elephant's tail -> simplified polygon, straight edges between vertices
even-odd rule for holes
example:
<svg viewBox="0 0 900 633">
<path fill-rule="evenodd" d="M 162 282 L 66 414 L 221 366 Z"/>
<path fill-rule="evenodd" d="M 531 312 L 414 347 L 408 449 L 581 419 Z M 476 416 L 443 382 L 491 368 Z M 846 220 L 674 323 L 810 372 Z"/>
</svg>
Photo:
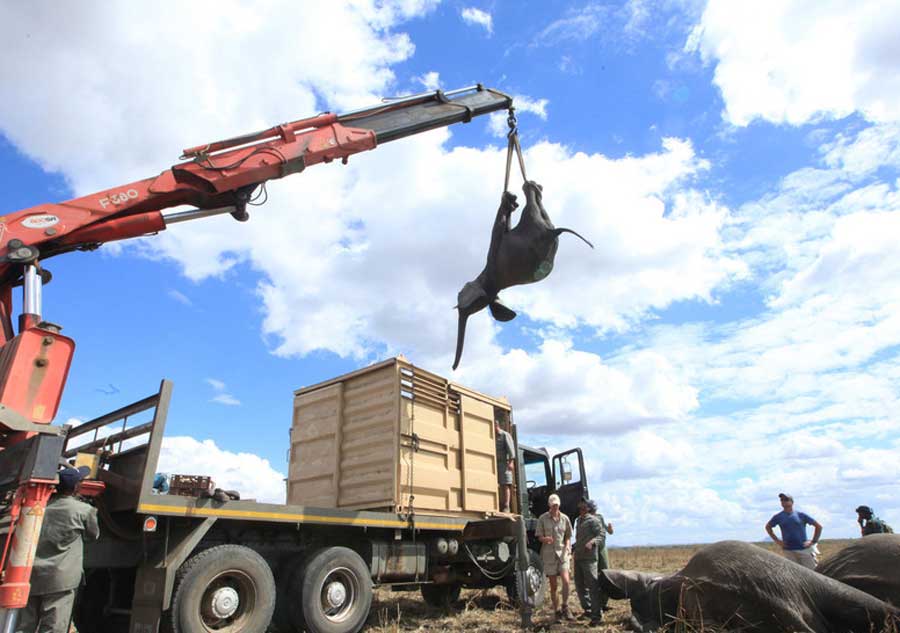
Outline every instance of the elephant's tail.
<svg viewBox="0 0 900 633">
<path fill-rule="evenodd" d="M 576 236 L 586 243 L 589 246 L 593 249 L 594 247 L 592 243 L 575 231 L 567 228 L 558 228 L 554 230 L 557 237 L 563 233 L 570 233 Z"/>
</svg>

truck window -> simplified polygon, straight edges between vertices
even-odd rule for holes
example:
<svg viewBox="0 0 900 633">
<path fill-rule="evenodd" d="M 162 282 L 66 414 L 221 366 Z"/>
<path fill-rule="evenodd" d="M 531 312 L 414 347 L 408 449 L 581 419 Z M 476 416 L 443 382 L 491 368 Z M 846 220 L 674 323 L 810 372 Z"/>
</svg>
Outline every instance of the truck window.
<svg viewBox="0 0 900 633">
<path fill-rule="evenodd" d="M 561 459 L 554 460 L 554 476 L 558 486 L 580 483 L 581 479 L 581 474 L 577 454 L 574 453 L 566 455 Z"/>
<path fill-rule="evenodd" d="M 548 486 L 546 466 L 546 462 L 542 460 L 537 462 L 525 463 L 525 477 L 529 488 L 534 487 Z"/>
</svg>

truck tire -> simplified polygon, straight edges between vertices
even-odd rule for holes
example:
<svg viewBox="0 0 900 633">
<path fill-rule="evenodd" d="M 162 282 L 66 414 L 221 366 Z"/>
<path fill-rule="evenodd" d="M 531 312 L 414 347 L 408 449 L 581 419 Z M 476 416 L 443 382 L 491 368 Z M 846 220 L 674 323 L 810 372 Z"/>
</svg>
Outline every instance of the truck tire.
<svg viewBox="0 0 900 633">
<path fill-rule="evenodd" d="M 276 587 L 271 569 L 266 561 L 252 549 L 236 545 L 218 545 L 195 554 L 182 565 L 177 574 L 170 612 L 170 620 L 173 633 L 259 633 L 269 626 L 275 607 Z"/>
<path fill-rule="evenodd" d="M 356 633 L 362 629 L 368 617 L 373 594 L 370 570 L 361 557 L 351 549 L 343 547 L 326 547 L 311 554 L 303 566 L 295 573 L 291 591 L 292 604 L 297 605 L 292 611 L 292 623 L 298 631 L 304 629 L 310 633 Z"/>
<path fill-rule="evenodd" d="M 529 549 L 529 570 L 534 570 L 540 574 L 541 581 L 540 586 L 534 596 L 534 608 L 536 609 L 541 606 L 544 600 L 548 583 L 546 576 L 543 573 L 543 564 L 539 553 Z M 519 590 L 518 577 L 514 572 L 506 579 L 506 590 L 509 601 L 518 608 L 519 605 Z"/>
<path fill-rule="evenodd" d="M 438 608 L 446 609 L 459 600 L 461 589 L 461 585 L 457 583 L 449 584 L 424 584 L 419 587 L 424 601 L 430 606 Z"/>
</svg>

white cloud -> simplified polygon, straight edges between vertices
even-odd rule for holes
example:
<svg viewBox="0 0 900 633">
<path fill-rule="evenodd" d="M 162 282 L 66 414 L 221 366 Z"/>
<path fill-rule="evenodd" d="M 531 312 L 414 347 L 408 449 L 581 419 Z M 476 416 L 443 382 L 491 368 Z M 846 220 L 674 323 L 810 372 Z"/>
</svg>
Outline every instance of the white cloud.
<svg viewBox="0 0 900 633">
<path fill-rule="evenodd" d="M 656 425 L 685 420 L 698 404 L 696 390 L 685 382 L 683 375 L 658 354 L 643 351 L 610 364 L 595 354 L 574 349 L 569 341 L 561 340 L 544 340 L 535 353 L 517 349 L 504 353 L 492 346 L 472 350 L 466 357 L 455 380 L 487 393 L 506 396 L 515 405 L 518 424 L 524 433 L 535 435 L 615 435 L 645 425 Z"/>
<path fill-rule="evenodd" d="M 758 118 L 772 122 L 798 125 L 823 117 L 841 118 L 857 111 L 872 122 L 896 121 L 900 115 L 900 58 L 897 54 L 897 27 L 900 22 L 900 4 L 890 0 L 868 0 L 850 3 L 812 3 L 799 0 L 774 0 L 758 3 L 735 3 L 728 0 L 711 0 L 687 42 L 686 49 L 698 51 L 705 62 L 715 65 L 714 81 L 721 91 L 725 102 L 725 119 L 741 127 Z"/>
<path fill-rule="evenodd" d="M 542 120 L 547 121 L 547 113 L 546 108 L 549 102 L 546 98 L 534 99 L 524 95 L 513 95 L 513 101 L 517 115 L 525 112 L 533 114 Z M 489 114 L 488 126 L 490 131 L 494 136 L 505 138 L 509 131 L 507 120 L 508 118 L 508 112 L 504 111 L 500 111 Z"/>
<path fill-rule="evenodd" d="M 194 305 L 191 299 L 181 292 L 177 290 L 173 289 L 168 289 L 167 293 L 171 298 L 184 305 L 190 306 Z"/>
<path fill-rule="evenodd" d="M 242 403 L 238 399 L 226 390 L 226 385 L 223 381 L 212 378 L 207 378 L 206 381 L 213 389 L 216 393 L 209 401 L 228 406 L 238 406 Z"/>
<path fill-rule="evenodd" d="M 228 393 L 221 393 L 216 395 L 209 401 L 229 406 L 238 406 L 242 403 L 240 401 L 232 395 Z"/>
<path fill-rule="evenodd" d="M 400 0 L 380 3 L 358 2 L 298 3 L 281 1 L 250 9 L 237 3 L 196 2 L 179 9 L 179 19 L 163 19 L 157 7 L 121 2 L 89 2 L 61 7 L 23 5 L 5 8 L 0 31 L 6 52 L 0 59 L 0 132 L 48 171 L 62 171 L 77 193 L 85 193 L 151 175 L 176 160 L 181 148 L 223 138 L 315 113 L 327 107 L 340 110 L 367 104 L 391 88 L 394 78 L 390 65 L 408 58 L 415 48 L 407 35 L 392 28 L 408 18 L 428 12 L 436 3 Z M 170 99 L 146 98 L 144 78 L 153 76 L 153 93 L 178 96 Z M 341 24 L 343 45 L 335 47 L 332 33 L 321 24 Z M 67 131 L 59 135 L 43 124 L 53 120 L 51 127 Z"/>
<path fill-rule="evenodd" d="M 493 19 L 491 13 L 472 7 L 466 7 L 461 10 L 461 18 L 468 24 L 483 27 L 489 35 L 493 33 Z"/>
<path fill-rule="evenodd" d="M 900 168 L 900 124 L 882 124 L 869 127 L 854 135 L 839 134 L 835 140 L 823 146 L 825 164 L 838 168 L 853 176 L 867 175 L 882 167 Z"/>
<path fill-rule="evenodd" d="M 424 74 L 423 76 L 414 78 L 416 81 L 421 84 L 426 91 L 431 91 L 438 90 L 441 85 L 439 72 L 431 71 Z"/>
<path fill-rule="evenodd" d="M 212 439 L 200 440 L 191 437 L 183 436 L 164 437 L 157 470 L 170 474 L 203 475 L 212 477 L 217 487 L 228 490 L 237 490 L 243 499 L 254 499 L 261 502 L 280 503 L 285 502 L 285 491 L 284 474 L 275 470 L 268 461 L 250 453 L 236 453 L 221 449 Z"/>
<path fill-rule="evenodd" d="M 609 9 L 599 4 L 592 3 L 580 8 L 568 10 L 564 16 L 553 21 L 541 30 L 532 41 L 532 45 L 550 46 L 566 41 L 583 41 L 596 34 L 610 14 Z"/>
</svg>

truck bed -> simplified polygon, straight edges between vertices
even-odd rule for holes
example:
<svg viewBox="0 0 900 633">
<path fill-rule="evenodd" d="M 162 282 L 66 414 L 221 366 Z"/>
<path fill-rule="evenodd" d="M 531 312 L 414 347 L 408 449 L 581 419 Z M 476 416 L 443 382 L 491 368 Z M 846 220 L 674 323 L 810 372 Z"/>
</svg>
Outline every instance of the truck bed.
<svg viewBox="0 0 900 633">
<path fill-rule="evenodd" d="M 105 483 L 107 488 L 99 502 L 106 511 L 114 513 L 131 512 L 141 515 L 152 515 L 226 519 L 250 521 L 405 529 L 462 531 L 473 516 L 451 517 L 417 512 L 411 515 L 389 512 L 349 510 L 301 505 L 262 503 L 250 500 L 219 501 L 207 497 L 203 498 L 156 493 L 153 489 L 153 481 L 158 465 L 172 385 L 169 380 L 163 380 L 157 393 L 76 427 L 70 431 L 65 452 L 66 457 L 73 458 L 79 449 L 102 450 L 106 452 L 105 465 L 98 473 L 98 478 Z M 89 432 L 94 436 L 85 443 Z M 201 475 L 206 473 L 185 473 Z"/>
</svg>

